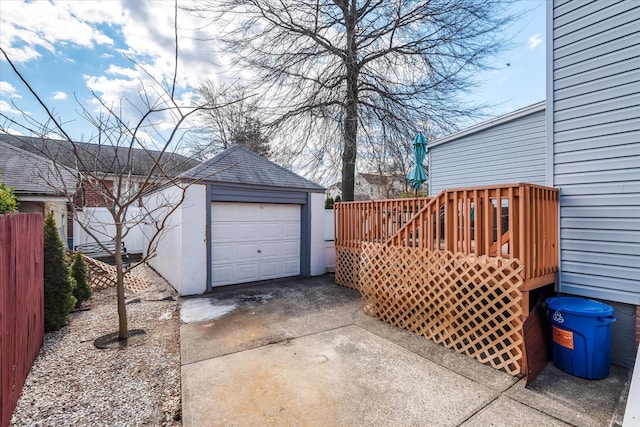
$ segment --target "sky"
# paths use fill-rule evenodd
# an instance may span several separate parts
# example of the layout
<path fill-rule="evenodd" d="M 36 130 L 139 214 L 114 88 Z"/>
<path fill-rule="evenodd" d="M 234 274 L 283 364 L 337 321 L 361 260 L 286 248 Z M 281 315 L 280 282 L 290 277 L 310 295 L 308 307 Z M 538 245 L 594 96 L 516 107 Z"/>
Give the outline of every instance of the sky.
<path fill-rule="evenodd" d="M 43 1 L 0 0 L 0 44 L 42 99 L 65 124 L 69 134 L 74 140 L 87 140 L 93 130 L 77 115 L 82 106 L 90 111 L 97 111 L 98 106 L 92 93 L 98 95 L 111 107 L 126 109 L 136 107 L 120 104 L 122 98 L 139 99 L 140 83 L 153 88 L 152 79 L 170 85 L 174 69 L 174 5 L 172 0 Z M 545 100 L 545 0 L 521 0 L 514 5 L 514 10 L 523 16 L 510 27 L 508 36 L 513 40 L 511 47 L 493 61 L 494 69 L 478 74 L 478 87 L 464 96 L 471 102 L 490 104 L 489 116 L 497 116 Z M 236 77 L 231 64 L 218 54 L 210 42 L 199 41 L 216 28 L 204 27 L 192 16 L 178 10 L 180 57 L 175 91 L 180 102 L 186 105 L 193 96 L 193 89 L 208 79 L 231 81 Z M 4 57 L 0 57 L 0 112 L 19 118 L 21 110 L 41 122 L 47 120 L 43 111 L 9 67 Z M 157 118 L 156 123 L 170 127 L 171 117 Z M 25 130 L 14 126 L 12 132 L 27 134 Z M 132 60 L 142 66 L 137 68 Z"/>

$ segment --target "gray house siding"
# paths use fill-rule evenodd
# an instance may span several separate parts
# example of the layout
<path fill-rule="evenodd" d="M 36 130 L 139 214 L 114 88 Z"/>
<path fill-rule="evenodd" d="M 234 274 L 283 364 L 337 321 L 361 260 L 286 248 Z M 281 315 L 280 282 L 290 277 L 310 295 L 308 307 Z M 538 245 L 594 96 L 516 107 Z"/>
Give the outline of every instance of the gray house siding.
<path fill-rule="evenodd" d="M 553 78 L 550 97 L 551 105 L 553 161 L 553 185 L 561 189 L 560 227 L 561 269 L 559 288 L 562 292 L 640 305 L 640 169 L 640 3 L 635 1 L 609 2 L 576 2 L 556 1 L 551 11 L 552 50 L 549 64 Z"/>
<path fill-rule="evenodd" d="M 612 362 L 627 366 L 633 364 L 635 322 L 634 305 L 640 305 L 640 4 L 634 0 L 585 2 L 555 0 L 548 9 L 547 24 L 548 85 L 547 96 L 548 150 L 551 154 L 547 183 L 560 188 L 560 268 L 558 288 L 560 292 L 604 300 L 614 306 L 618 321 L 612 327 Z"/>
<path fill-rule="evenodd" d="M 540 103 L 508 115 L 479 125 L 474 128 L 434 141 L 428 146 L 429 166 L 429 194 L 436 195 L 444 189 L 521 182 L 526 182 L 544 185 L 546 168 L 545 119 L 544 103 Z"/>

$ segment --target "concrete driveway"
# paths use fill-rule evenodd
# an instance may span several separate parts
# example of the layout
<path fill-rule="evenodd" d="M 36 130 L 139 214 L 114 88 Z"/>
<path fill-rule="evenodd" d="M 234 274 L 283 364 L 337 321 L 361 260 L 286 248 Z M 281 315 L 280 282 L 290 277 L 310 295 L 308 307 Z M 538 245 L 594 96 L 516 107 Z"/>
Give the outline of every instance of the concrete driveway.
<path fill-rule="evenodd" d="M 352 425 L 383 426 L 412 425 L 483 426 L 487 425 L 604 426 L 620 411 L 620 396 L 628 376 L 628 370 L 613 366 L 609 378 L 597 381 L 583 380 L 564 373 L 551 365 L 526 389 L 523 378 L 514 377 L 449 350 L 414 334 L 388 325 L 363 313 L 358 292 L 333 285 L 333 275 L 316 278 L 295 279 L 219 290 L 205 297 L 184 299 L 181 308 L 181 333 L 183 423 L 184 427 L 219 426 L 303 426 Z"/>

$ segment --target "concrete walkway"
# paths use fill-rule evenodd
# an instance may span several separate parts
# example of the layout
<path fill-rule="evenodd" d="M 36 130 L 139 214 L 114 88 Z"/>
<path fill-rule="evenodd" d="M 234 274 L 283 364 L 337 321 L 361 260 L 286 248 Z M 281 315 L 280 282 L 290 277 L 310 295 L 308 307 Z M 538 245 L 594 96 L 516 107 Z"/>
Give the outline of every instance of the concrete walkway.
<path fill-rule="evenodd" d="M 181 313 L 190 323 L 182 323 L 181 331 L 183 426 L 189 426 L 365 426 L 445 425 L 450 426 L 522 425 L 551 426 L 608 426 L 619 404 L 619 398 L 628 378 L 628 370 L 613 365 L 608 379 L 596 381 L 583 380 L 564 373 L 550 364 L 527 389 L 523 377 L 514 377 L 449 350 L 414 334 L 388 325 L 363 313 L 358 292 L 334 285 L 332 275 L 318 278 L 298 279 L 222 290 L 198 299 L 183 299 Z"/>

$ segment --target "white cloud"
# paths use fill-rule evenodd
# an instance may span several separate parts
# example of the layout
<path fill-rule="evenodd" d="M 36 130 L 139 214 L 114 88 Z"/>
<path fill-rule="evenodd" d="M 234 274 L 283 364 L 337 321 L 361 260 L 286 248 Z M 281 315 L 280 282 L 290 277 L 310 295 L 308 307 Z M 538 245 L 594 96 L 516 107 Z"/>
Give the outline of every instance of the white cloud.
<path fill-rule="evenodd" d="M 529 36 L 528 43 L 529 49 L 533 50 L 534 49 L 542 43 L 542 36 L 540 33 L 536 33 L 536 34 L 530 37 Z"/>
<path fill-rule="evenodd" d="M 54 100 L 65 100 L 69 97 L 68 96 L 65 92 L 57 91 L 58 92 L 54 92 L 53 97 Z"/>
<path fill-rule="evenodd" d="M 0 100 L 0 112 L 6 113 L 9 114 L 20 114 L 21 112 L 17 110 L 10 104 L 3 100 Z"/>
<path fill-rule="evenodd" d="M 111 75 L 118 76 L 128 77 L 133 80 L 139 76 L 139 71 L 133 68 L 129 68 L 121 67 L 113 64 L 112 63 L 106 71 L 106 73 Z"/>
<path fill-rule="evenodd" d="M 23 133 L 15 129 L 11 128 L 6 128 L 8 129 L 3 129 L 3 131 L 9 134 L 19 136 L 25 136 Z"/>
<path fill-rule="evenodd" d="M 174 50 L 174 0 L 130 1 L 112 1 L 107 3 L 94 1 L 53 1 L 18 1 L 3 2 L 3 12 L 0 18 L 0 42 L 15 63 L 24 63 L 41 58 L 43 49 L 55 54 L 63 60 L 74 60 L 67 55 L 67 47 L 81 47 L 93 49 L 100 44 L 109 50 L 96 55 L 103 59 L 113 58 L 114 54 L 121 53 L 134 60 L 159 82 L 172 82 L 175 65 Z M 178 88 L 197 87 L 205 80 L 220 75 L 220 66 L 224 61 L 217 57 L 210 43 L 201 41 L 207 38 L 202 32 L 203 25 L 199 18 L 180 9 L 178 13 L 178 30 L 180 51 L 177 82 Z M 115 34 L 121 35 L 122 40 L 114 40 L 100 28 L 111 28 Z M 114 73 L 117 80 L 124 75 L 111 69 L 103 71 L 107 74 Z M 141 70 L 125 74 L 129 78 L 136 79 Z M 189 6 L 183 1 L 180 6 Z M 237 73 L 230 71 L 237 78 Z"/>
<path fill-rule="evenodd" d="M 0 81 L 0 94 L 6 96 L 8 96 L 12 98 L 21 98 L 21 96 L 16 92 L 16 88 L 10 83 L 5 81 Z"/>
<path fill-rule="evenodd" d="M 98 10 L 98 2 L 61 2 L 37 1 L 29 2 L 7 1 L 2 4 L 3 11 L 0 23 L 2 30 L 0 34 L 1 45 L 6 46 L 13 61 L 19 63 L 29 61 L 41 57 L 36 48 L 42 48 L 51 52 L 56 52 L 56 44 L 61 43 L 69 43 L 79 46 L 91 48 L 96 45 L 113 44 L 113 40 L 98 29 L 92 24 L 108 23 L 112 17 L 109 12 L 118 8 L 102 7 Z M 78 15 L 78 11 L 85 13 Z"/>
<path fill-rule="evenodd" d="M 13 61 L 26 67 L 32 62 L 39 67 L 56 71 L 56 63 L 77 62 L 79 74 L 84 73 L 72 86 L 57 85 L 48 89 L 49 94 L 58 89 L 65 92 L 54 93 L 54 100 L 73 92 L 88 107 L 102 112 L 102 107 L 88 91 L 93 91 L 105 105 L 115 108 L 134 123 L 146 109 L 140 98 L 148 94 L 151 105 L 167 95 L 161 91 L 171 85 L 175 68 L 174 11 L 174 0 L 118 1 L 103 2 L 95 1 L 52 1 L 3 1 L 0 19 L 0 43 Z M 189 105 L 193 100 L 192 90 L 208 79 L 219 79 L 223 67 L 235 80 L 241 71 L 230 69 L 234 66 L 217 57 L 215 46 L 203 40 L 207 38 L 202 32 L 204 27 L 199 19 L 183 10 L 184 0 L 178 12 L 179 58 L 176 96 L 181 105 Z M 157 119 L 159 131 L 173 126 L 175 118 L 168 114 Z M 123 55 L 133 61 L 123 62 Z M 84 71 L 83 64 L 92 64 Z"/>

